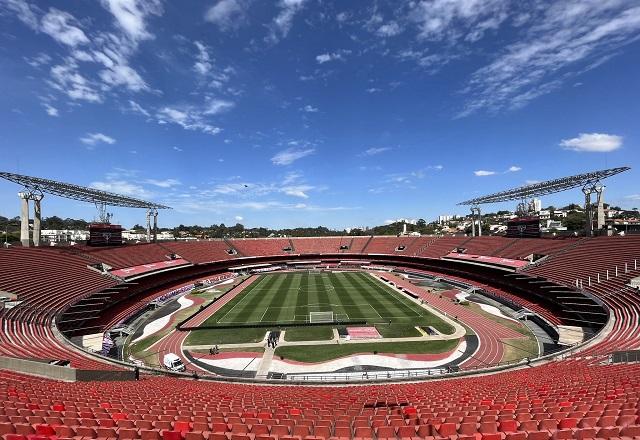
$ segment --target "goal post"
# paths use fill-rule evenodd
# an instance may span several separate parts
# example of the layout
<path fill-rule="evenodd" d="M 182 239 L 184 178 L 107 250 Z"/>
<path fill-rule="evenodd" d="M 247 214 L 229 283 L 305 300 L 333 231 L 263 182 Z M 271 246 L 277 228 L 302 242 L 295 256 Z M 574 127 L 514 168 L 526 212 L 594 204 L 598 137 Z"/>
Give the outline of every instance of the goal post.
<path fill-rule="evenodd" d="M 334 316 L 333 311 L 329 311 L 327 312 L 309 312 L 309 323 L 330 323 L 334 322 Z"/>

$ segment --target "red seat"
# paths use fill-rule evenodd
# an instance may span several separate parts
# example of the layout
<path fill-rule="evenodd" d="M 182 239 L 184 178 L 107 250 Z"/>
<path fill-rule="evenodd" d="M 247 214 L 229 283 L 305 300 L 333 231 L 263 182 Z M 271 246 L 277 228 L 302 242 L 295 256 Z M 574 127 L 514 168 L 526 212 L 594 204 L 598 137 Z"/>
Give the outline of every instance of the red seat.
<path fill-rule="evenodd" d="M 118 438 L 121 439 L 138 439 L 139 437 L 138 431 L 137 429 L 127 428 L 120 428 L 118 431 Z"/>
<path fill-rule="evenodd" d="M 396 437 L 396 433 L 395 430 L 397 429 L 391 426 L 381 426 L 376 428 L 375 429 L 376 437 L 381 440 L 384 439 L 395 439 Z"/>
<path fill-rule="evenodd" d="M 3 422 L 1 423 L 0 424 L 0 437 L 1 437 L 6 434 L 14 434 L 15 430 L 13 424 L 9 422 Z"/>
<path fill-rule="evenodd" d="M 438 428 L 437 430 L 439 435 L 442 436 L 447 436 L 456 435 L 457 431 L 456 424 L 452 423 L 442 423 Z"/>
<path fill-rule="evenodd" d="M 160 433 L 156 430 L 152 430 L 142 429 L 139 431 L 141 440 L 160 440 L 161 438 Z"/>
<path fill-rule="evenodd" d="M 640 437 L 640 425 L 629 425 L 624 427 L 623 427 L 620 432 L 621 436 L 626 437 Z"/>
<path fill-rule="evenodd" d="M 355 430 L 354 434 L 354 438 L 370 439 L 373 438 L 373 432 L 372 428 L 368 427 L 356 427 Z"/>
<path fill-rule="evenodd" d="M 561 420 L 560 420 L 558 424 L 558 428 L 561 429 L 568 429 L 575 428 L 577 427 L 578 419 L 574 418 L 565 418 Z"/>
<path fill-rule="evenodd" d="M 174 423 L 174 428 L 173 426 L 174 431 L 183 432 L 190 431 L 191 427 L 190 428 L 190 423 L 186 421 L 177 421 L 175 422 Z"/>
<path fill-rule="evenodd" d="M 271 435 L 280 437 L 282 436 L 286 436 L 290 434 L 290 430 L 288 426 L 282 424 L 278 424 L 276 425 L 272 425 L 271 428 L 270 433 Z"/>
<path fill-rule="evenodd" d="M 342 427 L 337 426 L 334 430 L 334 437 L 340 438 L 351 439 L 352 435 L 351 428 L 346 426 L 342 426 Z M 273 429 L 272 432 L 273 434 Z"/>
<path fill-rule="evenodd" d="M 500 432 L 505 432 L 503 433 L 512 432 L 516 432 L 518 428 L 518 424 L 516 420 L 504 420 L 500 422 L 499 423 L 498 427 Z"/>
<path fill-rule="evenodd" d="M 530 431 L 528 432 L 527 433 L 527 440 L 547 440 L 551 438 L 551 435 L 549 431 Z"/>
<path fill-rule="evenodd" d="M 98 427 L 96 431 L 98 440 L 99 439 L 113 439 L 118 438 L 118 437 L 115 430 L 111 428 Z"/>
<path fill-rule="evenodd" d="M 166 430 L 162 432 L 162 439 L 165 440 L 182 440 L 182 433 L 179 431 L 172 431 Z"/>

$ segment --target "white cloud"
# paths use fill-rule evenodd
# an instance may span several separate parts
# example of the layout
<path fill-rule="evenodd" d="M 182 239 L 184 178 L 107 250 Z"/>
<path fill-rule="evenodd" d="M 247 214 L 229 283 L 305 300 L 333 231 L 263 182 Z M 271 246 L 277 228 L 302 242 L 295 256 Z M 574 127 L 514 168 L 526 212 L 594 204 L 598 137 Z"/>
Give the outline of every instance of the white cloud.
<path fill-rule="evenodd" d="M 163 12 L 162 4 L 160 0 L 101 0 L 102 5 L 113 15 L 117 23 L 128 36 L 134 41 L 149 39 L 153 37 L 147 30 L 146 18 L 150 15 L 160 16 Z"/>
<path fill-rule="evenodd" d="M 140 75 L 131 67 L 125 64 L 120 64 L 114 65 L 111 68 L 103 70 L 99 73 L 100 78 L 107 84 L 111 86 L 124 86 L 128 89 L 135 92 L 147 89 L 147 85 Z"/>
<path fill-rule="evenodd" d="M 332 61 L 337 61 L 339 60 L 344 61 L 346 55 L 348 55 L 352 52 L 349 50 L 342 49 L 335 52 L 329 52 L 317 55 L 315 58 L 318 64 L 323 64 Z"/>
<path fill-rule="evenodd" d="M 115 139 L 102 133 L 88 133 L 83 137 L 80 138 L 80 141 L 85 144 L 90 146 L 94 146 L 99 143 L 113 144 L 117 141 Z"/>
<path fill-rule="evenodd" d="M 223 31 L 239 28 L 246 20 L 246 16 L 247 2 L 244 0 L 220 0 L 208 9 L 205 14 L 205 20 L 218 26 Z"/>
<path fill-rule="evenodd" d="M 506 11 L 509 1 L 505 0 L 423 0 L 415 4 L 410 14 L 410 19 L 418 23 L 420 30 L 419 37 L 424 40 L 435 41 L 446 40 L 452 42 L 459 40 L 475 41 L 481 38 L 488 29 L 496 29 L 507 17 Z"/>
<path fill-rule="evenodd" d="M 120 194 L 143 198 L 150 197 L 152 194 L 147 191 L 141 186 L 125 180 L 110 180 L 106 181 L 96 181 L 91 183 L 90 187 L 104 191 Z"/>
<path fill-rule="evenodd" d="M 477 70 L 463 90 L 469 97 L 458 117 L 464 117 L 481 110 L 495 111 L 521 108 L 537 97 L 549 93 L 563 85 L 566 80 L 574 81 L 576 76 L 605 62 L 617 53 L 617 49 L 638 39 L 640 35 L 640 7 L 635 2 L 588 0 L 567 0 L 558 2 L 551 2 L 548 7 L 532 9 L 527 24 L 528 28 L 520 32 L 521 37 L 501 50 L 491 63 Z"/>
<path fill-rule="evenodd" d="M 391 148 L 389 147 L 372 147 L 365 150 L 362 154 L 361 152 L 361 156 L 373 156 L 391 150 Z"/>
<path fill-rule="evenodd" d="M 219 99 L 212 99 L 209 100 L 203 113 L 206 115 L 215 115 L 229 110 L 235 106 L 233 102 L 225 100 Z"/>
<path fill-rule="evenodd" d="M 392 188 L 388 185 L 384 187 L 370 189 L 370 193 L 379 193 L 386 192 L 393 188 L 400 189 L 416 189 L 416 182 L 423 179 L 429 174 L 428 171 L 433 170 L 439 171 L 441 169 L 439 165 L 435 166 L 428 166 L 417 170 L 399 173 L 393 173 L 385 175 L 385 182 L 391 184 Z"/>
<path fill-rule="evenodd" d="M 322 64 L 331 61 L 333 58 L 331 54 L 327 53 L 323 54 L 321 54 L 316 56 L 316 61 L 320 64 Z"/>
<path fill-rule="evenodd" d="M 182 148 L 175 146 L 171 148 L 173 149 L 173 150 L 178 152 L 182 152 L 183 150 Z"/>
<path fill-rule="evenodd" d="M 246 198 L 264 197 L 270 194 L 275 194 L 280 193 L 288 196 L 306 199 L 309 198 L 308 192 L 316 190 L 322 190 L 322 187 L 318 187 L 304 183 L 293 183 L 302 176 L 296 173 L 290 173 L 282 183 L 272 183 L 266 184 L 262 183 L 240 182 L 229 182 L 216 185 L 210 192 L 216 194 Z"/>
<path fill-rule="evenodd" d="M 561 140 L 560 145 L 565 149 L 580 152 L 610 152 L 619 149 L 622 145 L 623 137 L 616 135 L 605 134 L 599 133 L 580 133 L 578 137 Z"/>
<path fill-rule="evenodd" d="M 276 165 L 288 165 L 302 158 L 310 155 L 315 152 L 315 148 L 310 148 L 300 149 L 290 148 L 279 152 L 271 158 L 272 163 Z"/>
<path fill-rule="evenodd" d="M 313 113 L 317 112 L 320 110 L 316 107 L 311 106 L 313 105 L 307 105 L 302 108 L 302 109 L 304 112 Z"/>
<path fill-rule="evenodd" d="M 280 0 L 278 6 L 280 10 L 270 27 L 270 34 L 266 39 L 272 43 L 277 43 L 281 38 L 285 38 L 288 34 L 291 28 L 295 16 L 304 6 L 307 0 Z"/>
<path fill-rule="evenodd" d="M 145 182 L 151 185 L 152 185 L 163 188 L 170 188 L 176 186 L 181 185 L 181 183 L 178 179 L 168 179 L 161 180 L 153 179 L 147 179 Z"/>
<path fill-rule="evenodd" d="M 208 51 L 208 47 L 199 41 L 194 42 L 198 50 L 198 54 L 196 56 L 196 61 L 193 67 L 194 71 L 201 75 L 207 75 L 211 70 L 213 66 L 212 65 Z"/>
<path fill-rule="evenodd" d="M 488 176 L 495 175 L 496 173 L 495 171 L 479 170 L 473 172 L 477 176 Z"/>
<path fill-rule="evenodd" d="M 315 188 L 309 185 L 297 185 L 295 186 L 287 186 L 282 188 L 281 191 L 285 194 L 290 196 L 302 198 L 306 199 L 309 198 L 307 192 Z"/>
<path fill-rule="evenodd" d="M 42 31 L 49 35 L 57 41 L 69 46 L 73 47 L 77 45 L 90 43 L 85 33 L 79 27 L 79 23 L 71 14 L 54 8 L 50 8 L 49 12 L 42 17 L 41 26 Z"/>
<path fill-rule="evenodd" d="M 235 71 L 232 67 L 228 66 L 223 69 L 217 68 L 214 64 L 214 60 L 210 54 L 210 48 L 205 44 L 199 41 L 195 41 L 194 44 L 197 49 L 193 69 L 199 76 L 203 83 L 213 88 L 222 89 L 225 84 L 229 82 Z M 232 91 L 233 93 L 237 93 L 237 91 Z"/>
<path fill-rule="evenodd" d="M 198 131 L 208 134 L 215 135 L 221 132 L 221 128 L 212 125 L 206 122 L 203 117 L 203 112 L 191 107 L 178 108 L 166 106 L 159 110 L 157 116 L 159 124 L 173 123 L 178 125 L 187 130 Z"/>
<path fill-rule="evenodd" d="M 151 116 L 149 112 L 136 102 L 132 100 L 129 100 L 130 109 L 135 112 L 143 115 L 147 117 Z"/>
<path fill-rule="evenodd" d="M 50 116 L 55 117 L 59 116 L 59 112 L 57 108 L 54 107 L 47 103 L 44 103 L 43 106 L 45 109 L 46 113 Z"/>
<path fill-rule="evenodd" d="M 50 69 L 51 78 L 50 85 L 74 100 L 83 100 L 89 102 L 102 102 L 102 97 L 93 84 L 78 72 L 76 64 L 67 60 L 67 63 L 54 66 Z"/>
<path fill-rule="evenodd" d="M 521 167 L 517 166 L 513 165 L 515 166 L 510 166 L 508 169 L 503 172 L 499 172 L 486 170 L 480 170 L 474 171 L 474 175 L 482 177 L 485 176 L 490 176 L 498 174 L 504 174 L 521 171 L 522 169 Z"/>
<path fill-rule="evenodd" d="M 290 172 L 285 175 L 285 176 L 283 180 L 283 185 L 289 185 L 299 180 L 302 176 L 302 174 L 298 172 Z"/>
<path fill-rule="evenodd" d="M 339 23 L 343 23 L 347 21 L 350 17 L 350 13 L 344 11 L 342 12 L 341 12 L 336 15 L 336 19 Z"/>
<path fill-rule="evenodd" d="M 241 216 L 238 215 L 233 218 L 237 221 L 242 221 L 244 218 Z"/>
<path fill-rule="evenodd" d="M 36 14 L 39 12 L 38 7 L 23 0 L 4 0 L 1 5 L 15 13 L 19 20 L 21 21 L 33 30 L 39 30 L 39 22 Z"/>
<path fill-rule="evenodd" d="M 382 91 L 382 89 L 374 87 L 370 88 L 368 88 L 366 89 L 367 93 L 377 93 Z"/>
<path fill-rule="evenodd" d="M 385 24 L 381 26 L 376 30 L 376 34 L 383 37 L 390 37 L 395 36 L 401 33 L 402 29 L 397 22 L 393 21 L 389 21 L 391 22 Z"/>
<path fill-rule="evenodd" d="M 52 59 L 48 54 L 44 53 L 40 53 L 32 58 L 24 57 L 25 62 L 31 66 L 35 68 L 45 65 L 50 63 Z"/>

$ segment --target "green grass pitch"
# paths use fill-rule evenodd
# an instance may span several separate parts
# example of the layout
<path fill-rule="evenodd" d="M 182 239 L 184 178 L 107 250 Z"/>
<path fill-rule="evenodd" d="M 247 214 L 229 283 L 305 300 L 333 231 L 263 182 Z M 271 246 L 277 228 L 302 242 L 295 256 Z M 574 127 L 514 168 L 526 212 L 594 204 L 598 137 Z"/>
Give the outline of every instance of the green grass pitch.
<path fill-rule="evenodd" d="M 302 273 L 281 273 L 261 275 L 246 289 L 203 323 L 203 326 L 211 325 L 238 324 L 272 324 L 298 322 L 308 322 L 310 312 L 324 312 L 333 311 L 334 319 L 353 320 L 365 320 L 372 324 L 388 324 L 390 320 L 393 326 L 407 327 L 432 325 L 443 333 L 452 333 L 452 327 L 402 294 L 366 273 L 345 272 L 339 273 Z M 380 330 L 386 326 L 380 325 Z"/>

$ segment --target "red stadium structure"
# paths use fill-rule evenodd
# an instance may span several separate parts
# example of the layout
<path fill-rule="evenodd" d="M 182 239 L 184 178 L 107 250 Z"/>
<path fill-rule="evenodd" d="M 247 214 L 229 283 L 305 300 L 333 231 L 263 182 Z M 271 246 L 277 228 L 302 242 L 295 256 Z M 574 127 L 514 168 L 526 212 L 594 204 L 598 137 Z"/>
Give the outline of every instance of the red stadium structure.
<path fill-rule="evenodd" d="M 640 300 L 638 290 L 628 285 L 631 279 L 640 276 L 640 236 L 563 239 L 526 239 L 491 237 L 350 237 L 198 241 L 193 243 L 156 243 L 105 249 L 81 247 L 36 249 L 20 248 L 0 250 L 0 290 L 18 297 L 0 313 L 0 434 L 5 440 L 50 439 L 237 440 L 358 438 L 369 439 L 499 439 L 640 438 L 640 364 L 616 362 L 616 353 L 640 349 Z M 435 381 L 318 387 L 303 385 L 255 384 L 192 380 L 191 373 L 159 376 L 150 370 L 139 382 L 130 381 L 132 366 L 82 351 L 68 342 L 67 336 L 108 330 L 155 298 L 205 277 L 223 276 L 239 265 L 286 263 L 313 260 L 328 264 L 358 260 L 416 273 L 427 273 L 474 286 L 489 295 L 528 308 L 553 326 L 564 324 L 591 328 L 595 336 L 580 346 L 494 374 L 469 375 L 478 365 Z M 472 255 L 529 260 L 527 265 L 519 270 L 447 257 L 458 248 Z M 44 370 L 33 367 L 54 360 L 75 372 L 74 382 L 34 377 L 25 371 L 43 375 Z M 156 263 L 184 258 L 184 263 L 121 278 L 111 272 Z M 490 325 L 480 335 L 489 345 L 493 337 Z"/>

